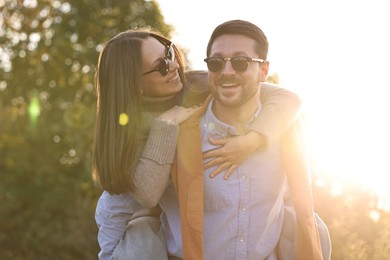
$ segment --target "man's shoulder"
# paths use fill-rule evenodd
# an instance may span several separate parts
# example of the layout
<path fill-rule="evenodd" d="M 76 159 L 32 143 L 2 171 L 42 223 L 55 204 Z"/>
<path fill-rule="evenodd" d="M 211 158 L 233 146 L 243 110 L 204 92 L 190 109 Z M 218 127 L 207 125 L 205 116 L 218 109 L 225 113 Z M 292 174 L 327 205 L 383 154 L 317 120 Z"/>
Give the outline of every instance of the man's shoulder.
<path fill-rule="evenodd" d="M 208 72 L 204 70 L 192 70 L 185 72 L 185 85 L 184 94 L 182 102 L 182 106 L 189 107 L 202 104 L 205 100 L 209 94 L 208 79 Z"/>
<path fill-rule="evenodd" d="M 266 86 L 264 87 L 277 88 L 283 88 L 279 85 L 274 83 L 268 82 L 262 82 L 261 85 L 262 87 Z"/>
<path fill-rule="evenodd" d="M 209 89 L 208 84 L 208 71 L 204 70 L 190 70 L 185 72 L 186 83 L 186 87 L 191 91 L 195 93 L 200 94 L 206 92 L 208 92 Z"/>

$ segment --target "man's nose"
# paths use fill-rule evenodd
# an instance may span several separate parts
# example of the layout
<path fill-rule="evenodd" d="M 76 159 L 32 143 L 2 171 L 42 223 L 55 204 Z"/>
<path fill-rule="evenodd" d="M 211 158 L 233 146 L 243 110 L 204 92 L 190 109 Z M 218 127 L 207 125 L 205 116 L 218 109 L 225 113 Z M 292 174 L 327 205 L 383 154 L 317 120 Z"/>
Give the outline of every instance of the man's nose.
<path fill-rule="evenodd" d="M 234 74 L 236 72 L 232 66 L 232 64 L 230 60 L 225 60 L 221 70 L 220 73 L 227 74 Z"/>

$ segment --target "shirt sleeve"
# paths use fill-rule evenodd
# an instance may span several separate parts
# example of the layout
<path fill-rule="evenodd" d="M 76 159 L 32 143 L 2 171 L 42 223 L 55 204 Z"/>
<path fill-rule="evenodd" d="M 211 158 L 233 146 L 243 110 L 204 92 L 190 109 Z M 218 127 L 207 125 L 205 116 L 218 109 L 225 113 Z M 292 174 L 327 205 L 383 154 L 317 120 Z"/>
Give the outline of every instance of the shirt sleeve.
<path fill-rule="evenodd" d="M 132 195 L 141 205 L 148 208 L 152 208 L 157 205 L 168 184 L 171 168 L 174 158 L 178 133 L 179 129 L 178 125 L 176 124 L 155 118 L 153 123 L 146 143 L 140 159 L 133 175 L 133 186 Z"/>
<path fill-rule="evenodd" d="M 133 199 L 129 193 L 117 195 L 112 195 L 105 191 L 104 190 L 98 201 L 95 213 L 95 220 L 98 227 L 98 242 L 101 250 L 98 255 L 99 260 L 106 260 L 110 259 L 113 252 L 120 240 L 124 235 L 127 225 L 133 214 L 142 209 L 142 207 Z"/>
<path fill-rule="evenodd" d="M 285 132 L 290 128 L 297 118 L 298 116 L 301 103 L 300 98 L 294 93 L 288 90 L 269 83 L 263 83 L 261 87 L 261 98 L 262 108 L 260 113 L 250 127 L 250 130 L 256 131 L 257 133 L 261 134 L 265 137 L 267 145 L 271 144 L 280 139 Z"/>

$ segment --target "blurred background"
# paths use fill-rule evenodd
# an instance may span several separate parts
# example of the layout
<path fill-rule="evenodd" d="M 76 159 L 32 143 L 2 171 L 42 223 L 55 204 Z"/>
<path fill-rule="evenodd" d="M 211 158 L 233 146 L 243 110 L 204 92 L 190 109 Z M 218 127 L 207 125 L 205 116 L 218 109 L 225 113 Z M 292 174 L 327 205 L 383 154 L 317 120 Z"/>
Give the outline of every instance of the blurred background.
<path fill-rule="evenodd" d="M 94 209 L 102 190 L 93 183 L 91 176 L 91 154 L 96 101 L 93 79 L 99 52 L 107 41 L 116 34 L 129 28 L 148 26 L 160 31 L 175 42 L 187 56 L 189 69 L 205 69 L 203 61 L 207 40 L 214 27 L 225 20 L 238 18 L 249 20 L 259 25 L 269 37 L 271 67 L 270 80 L 300 94 L 304 104 L 302 112 L 307 124 L 307 138 L 311 148 L 313 189 L 316 210 L 327 224 L 331 234 L 334 260 L 390 259 L 389 166 L 389 128 L 388 123 L 389 103 L 382 89 L 389 87 L 388 66 L 390 44 L 385 30 L 390 22 L 382 1 L 262 1 L 182 1 L 164 0 L 156 1 L 134 0 L 0 0 L 0 259 L 97 259 L 98 248 Z"/>

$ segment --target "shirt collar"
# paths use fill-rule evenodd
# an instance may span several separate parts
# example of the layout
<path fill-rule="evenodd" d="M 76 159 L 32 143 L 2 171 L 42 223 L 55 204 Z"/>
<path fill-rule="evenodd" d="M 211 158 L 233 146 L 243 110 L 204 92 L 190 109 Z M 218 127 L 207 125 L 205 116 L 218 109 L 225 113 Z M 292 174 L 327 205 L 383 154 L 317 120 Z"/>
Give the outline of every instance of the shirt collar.
<path fill-rule="evenodd" d="M 210 131 L 211 131 L 218 136 L 222 138 L 225 138 L 231 136 L 236 136 L 240 135 L 237 131 L 236 127 L 230 125 L 223 122 L 216 118 L 212 110 L 212 106 L 214 102 L 214 99 L 212 99 L 208 106 L 204 119 L 204 127 L 205 127 Z M 260 103 L 256 111 L 252 117 L 247 123 L 246 126 L 247 130 L 252 123 L 256 118 L 257 118 L 260 113 L 261 109 L 261 105 Z"/>

